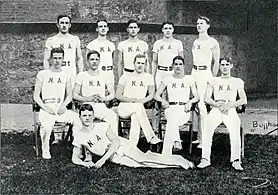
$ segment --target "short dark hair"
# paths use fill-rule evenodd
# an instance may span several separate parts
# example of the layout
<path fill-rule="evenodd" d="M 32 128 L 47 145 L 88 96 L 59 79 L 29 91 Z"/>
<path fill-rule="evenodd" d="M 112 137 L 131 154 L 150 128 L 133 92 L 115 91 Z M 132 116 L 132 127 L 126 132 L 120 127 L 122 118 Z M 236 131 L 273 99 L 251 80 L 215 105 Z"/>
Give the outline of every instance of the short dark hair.
<path fill-rule="evenodd" d="M 185 61 L 183 57 L 181 56 L 175 56 L 173 59 L 172 64 L 173 66 L 176 60 L 180 60 L 184 63 L 182 64 L 185 64 Z"/>
<path fill-rule="evenodd" d="M 86 104 L 82 104 L 79 110 L 79 116 L 81 116 L 81 112 L 86 110 L 91 111 L 94 113 L 94 111 L 93 107 L 89 104 L 85 103 Z"/>
<path fill-rule="evenodd" d="M 139 26 L 137 21 L 133 19 L 130 19 L 127 23 L 127 28 L 131 23 L 135 23 Z"/>
<path fill-rule="evenodd" d="M 219 60 L 219 62 L 220 64 L 222 60 L 226 60 L 227 62 L 232 63 L 232 58 L 228 56 L 223 56 L 225 57 L 221 57 Z"/>
<path fill-rule="evenodd" d="M 198 16 L 198 19 L 205 20 L 208 25 L 210 25 L 210 19 L 208 17 L 204 16 L 200 16 L 202 15 Z"/>
<path fill-rule="evenodd" d="M 57 23 L 59 23 L 59 20 L 64 17 L 70 18 L 69 19 L 71 24 L 71 17 L 68 15 L 64 14 L 60 14 L 57 18 Z"/>
<path fill-rule="evenodd" d="M 50 58 L 52 58 L 54 53 L 62 53 L 62 54 L 64 58 L 64 52 L 63 48 L 59 47 L 55 47 L 57 48 L 52 48 L 50 52 Z"/>
<path fill-rule="evenodd" d="M 86 58 L 87 56 L 87 60 L 89 60 L 89 59 L 92 54 L 96 54 L 100 59 L 100 53 L 98 51 L 92 50 L 88 52 Z"/>
<path fill-rule="evenodd" d="M 145 55 L 143 54 L 137 54 L 134 58 L 134 64 L 136 62 L 137 58 L 145 58 L 145 59 L 147 63 L 147 59 Z"/>
<path fill-rule="evenodd" d="M 105 19 L 100 19 L 96 21 L 97 28 L 98 27 L 98 23 L 101 22 L 106 22 L 108 24 L 107 20 Z"/>
<path fill-rule="evenodd" d="M 162 23 L 162 27 L 163 29 L 164 25 L 168 24 L 173 26 L 174 29 L 174 23 L 169 21 L 165 21 Z"/>

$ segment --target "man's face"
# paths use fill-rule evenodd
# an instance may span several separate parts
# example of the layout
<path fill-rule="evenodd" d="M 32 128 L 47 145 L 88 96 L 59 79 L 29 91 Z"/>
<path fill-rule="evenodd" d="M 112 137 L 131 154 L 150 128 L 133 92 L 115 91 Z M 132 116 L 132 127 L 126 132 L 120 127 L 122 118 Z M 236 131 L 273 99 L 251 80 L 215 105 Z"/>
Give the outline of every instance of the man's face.
<path fill-rule="evenodd" d="M 63 33 L 64 34 L 68 33 L 71 26 L 70 21 L 71 20 L 67 17 L 64 17 L 59 19 L 59 23 L 57 25 L 58 29 L 59 27 L 59 32 Z"/>
<path fill-rule="evenodd" d="M 62 53 L 53 53 L 53 55 L 51 59 L 51 63 L 54 68 L 57 69 L 61 68 L 61 67 L 63 63 L 63 58 L 64 58 Z"/>
<path fill-rule="evenodd" d="M 209 23 L 208 25 L 204 19 L 198 19 L 197 22 L 197 30 L 199 33 L 206 32 L 210 26 Z"/>
<path fill-rule="evenodd" d="M 136 61 L 134 62 L 135 70 L 136 71 L 139 73 L 145 72 L 144 71 L 144 70 L 146 63 L 146 59 L 142 57 L 140 58 L 136 58 Z"/>
<path fill-rule="evenodd" d="M 89 57 L 88 61 L 89 67 L 91 70 L 97 70 L 99 66 L 100 60 L 100 59 L 97 54 L 91 54 Z"/>
<path fill-rule="evenodd" d="M 221 60 L 220 64 L 220 68 L 221 74 L 226 75 L 230 74 L 231 69 L 233 66 L 233 64 L 232 64 L 226 60 Z"/>
<path fill-rule="evenodd" d="M 83 111 L 81 111 L 80 118 L 83 125 L 83 126 L 87 127 L 91 125 L 92 124 L 94 119 L 94 115 L 93 111 L 85 110 Z"/>
<path fill-rule="evenodd" d="M 173 67 L 175 73 L 177 74 L 181 73 L 184 69 L 184 64 L 182 60 L 178 59 L 177 58 L 174 62 Z"/>
<path fill-rule="evenodd" d="M 127 31 L 131 37 L 133 37 L 137 36 L 137 35 L 140 30 L 140 29 L 137 24 L 138 23 L 133 23 L 129 24 L 129 25 L 127 29 Z"/>
<path fill-rule="evenodd" d="M 104 36 L 106 36 L 109 30 L 108 24 L 104 21 L 101 21 L 97 23 L 97 26 L 96 31 L 97 31 L 99 35 Z"/>
<path fill-rule="evenodd" d="M 162 31 L 165 37 L 169 38 L 170 36 L 171 38 L 174 31 L 173 25 L 169 24 L 165 24 L 162 29 Z"/>

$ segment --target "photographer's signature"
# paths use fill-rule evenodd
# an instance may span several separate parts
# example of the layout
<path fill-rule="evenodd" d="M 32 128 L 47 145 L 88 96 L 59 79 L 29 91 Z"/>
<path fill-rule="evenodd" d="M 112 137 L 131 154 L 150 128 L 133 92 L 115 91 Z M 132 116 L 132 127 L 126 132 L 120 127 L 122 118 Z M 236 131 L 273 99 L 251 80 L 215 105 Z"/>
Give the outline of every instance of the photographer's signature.
<path fill-rule="evenodd" d="M 250 131 L 253 132 L 255 132 L 257 129 L 262 130 L 260 129 L 264 130 L 268 130 L 273 128 L 275 129 L 270 132 L 272 133 L 274 131 L 278 130 L 278 123 L 274 123 L 269 121 L 265 122 L 255 121 L 252 122 L 252 127 Z"/>

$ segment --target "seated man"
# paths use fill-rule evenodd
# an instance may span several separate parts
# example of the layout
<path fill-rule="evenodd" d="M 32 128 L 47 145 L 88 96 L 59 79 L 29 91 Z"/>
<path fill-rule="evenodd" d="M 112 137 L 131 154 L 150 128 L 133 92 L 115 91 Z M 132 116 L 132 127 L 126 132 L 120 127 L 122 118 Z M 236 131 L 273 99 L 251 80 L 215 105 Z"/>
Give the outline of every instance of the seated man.
<path fill-rule="evenodd" d="M 50 159 L 51 157 L 49 149 L 49 142 L 52 128 L 56 121 L 61 122 L 67 122 L 74 123 L 73 130 L 75 132 L 79 125 L 80 128 L 80 120 L 77 113 L 67 110 L 66 106 L 72 101 L 72 94 L 71 77 L 66 72 L 62 71 L 62 67 L 64 55 L 64 50 L 61 48 L 53 48 L 50 53 L 50 60 L 51 68 L 48 70 L 43 70 L 38 72 L 36 79 L 34 94 L 34 99 L 36 103 L 40 106 L 39 119 L 41 126 L 40 134 L 42 143 L 42 157 L 45 159 Z"/>
<path fill-rule="evenodd" d="M 74 146 L 72 156 L 72 161 L 74 164 L 81 165 L 87 167 L 93 167 L 100 168 L 109 158 L 111 162 L 131 167 L 142 167 L 163 168 L 180 167 L 186 169 L 195 167 L 193 163 L 185 159 L 181 156 L 177 155 L 168 156 L 166 157 L 160 154 L 149 152 L 144 153 L 136 147 L 129 145 L 130 142 L 126 139 L 118 136 L 111 130 L 110 126 L 106 123 L 93 124 L 94 114 L 93 107 L 89 104 L 83 104 L 80 109 L 79 113 L 81 121 L 83 126 L 74 139 L 73 144 Z M 83 161 L 79 158 L 80 150 L 82 146 L 86 147 L 89 151 L 101 157 L 96 163 Z"/>
<path fill-rule="evenodd" d="M 83 103 L 88 102 L 94 107 L 96 119 L 97 118 L 104 121 L 111 125 L 112 131 L 116 134 L 118 134 L 118 118 L 115 112 L 107 108 L 104 102 L 108 102 L 115 98 L 115 94 L 113 84 L 107 81 L 106 76 L 100 72 L 99 68 L 100 58 L 100 53 L 96 51 L 89 51 L 87 54 L 87 59 L 89 67 L 88 71 L 81 72 L 77 75 L 73 92 L 73 97 L 74 99 Z M 106 97 L 106 87 L 109 94 Z"/>
<path fill-rule="evenodd" d="M 240 153 L 241 149 L 240 132 L 240 119 L 236 111 L 236 107 L 243 106 L 241 105 L 247 104 L 247 98 L 244 89 L 244 83 L 240 78 L 231 77 L 231 69 L 233 65 L 230 58 L 220 58 L 220 65 L 221 77 L 215 77 L 210 81 L 208 82 L 207 89 L 205 97 L 205 102 L 213 107 L 209 114 L 205 117 L 204 122 L 204 134 L 202 137 L 202 141 L 203 145 L 202 150 L 202 158 L 198 168 L 204 168 L 210 165 L 210 162 L 212 139 L 215 128 L 223 122 L 227 128 L 230 136 L 231 153 L 231 157 L 232 167 L 236 170 L 242 171 L 243 169 L 241 165 L 241 157 Z M 240 99 L 236 100 L 237 94 L 238 94 Z M 213 94 L 214 99 L 211 98 Z"/>
<path fill-rule="evenodd" d="M 153 99 L 155 90 L 154 81 L 154 77 L 150 74 L 144 72 L 145 66 L 147 62 L 145 55 L 137 54 L 134 59 L 135 71 L 129 74 L 123 74 L 119 81 L 117 90 L 116 95 L 117 99 L 121 101 L 118 108 L 118 112 L 120 117 L 125 118 L 131 118 L 131 125 L 129 137 L 130 142 L 133 146 L 137 146 L 139 139 L 141 126 L 146 137 L 147 141 L 152 144 L 156 144 L 162 141 L 155 135 L 147 116 L 146 111 L 144 107 L 144 103 L 151 101 Z M 148 91 L 148 97 L 146 95 Z"/>
<path fill-rule="evenodd" d="M 163 78 L 161 83 L 155 95 L 155 99 L 161 102 L 163 107 L 166 108 L 165 113 L 165 117 L 167 120 L 165 135 L 163 143 L 163 147 L 162 154 L 167 155 L 171 155 L 173 147 L 174 145 L 174 149 L 178 150 L 182 149 L 180 137 L 179 132 L 179 126 L 183 125 L 189 120 L 190 116 L 190 111 L 193 103 L 199 102 L 199 97 L 197 92 L 196 85 L 192 76 L 190 75 L 185 75 L 184 70 L 184 58 L 180 56 L 176 56 L 173 59 L 172 65 L 175 72 L 171 75 L 168 75 Z M 168 100 L 162 98 L 161 96 L 166 87 L 167 88 Z M 192 93 L 193 98 L 189 100 L 190 94 L 190 89 Z"/>

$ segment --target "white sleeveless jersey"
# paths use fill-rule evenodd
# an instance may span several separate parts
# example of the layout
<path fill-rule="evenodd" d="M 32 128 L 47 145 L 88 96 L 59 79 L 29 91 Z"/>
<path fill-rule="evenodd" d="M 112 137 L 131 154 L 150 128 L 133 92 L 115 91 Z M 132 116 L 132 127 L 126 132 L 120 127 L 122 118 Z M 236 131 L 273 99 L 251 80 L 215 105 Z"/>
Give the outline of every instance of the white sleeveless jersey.
<path fill-rule="evenodd" d="M 122 52 L 123 53 L 124 67 L 125 68 L 127 68 L 132 70 L 136 69 L 134 67 L 134 57 L 138 54 L 143 54 L 148 51 L 148 44 L 145 42 L 141 40 L 135 41 L 126 40 L 121 42 L 120 42 L 118 46 L 118 50 Z"/>
<path fill-rule="evenodd" d="M 100 96 L 105 97 L 105 93 L 106 85 L 107 85 L 111 84 L 107 81 L 106 76 L 102 74 L 102 72 L 95 76 L 89 74 L 88 71 L 83 71 L 85 72 L 81 72 L 76 76 L 76 80 L 75 83 L 81 86 L 81 90 L 82 96 L 86 97 L 96 94 L 102 95 Z"/>
<path fill-rule="evenodd" d="M 162 39 L 155 41 L 153 48 L 153 52 L 157 53 L 158 55 L 158 65 L 168 67 L 172 65 L 173 58 L 178 55 L 178 53 L 183 51 L 183 46 L 181 41 L 176 39 L 174 39 L 170 42 L 167 42 Z"/>
<path fill-rule="evenodd" d="M 107 40 L 103 40 L 101 41 L 97 39 L 96 39 L 92 41 L 87 45 L 87 49 L 92 51 L 93 50 L 98 51 L 100 54 L 100 62 L 99 69 L 102 70 L 102 66 L 113 66 L 113 55 L 112 55 L 115 50 L 115 44 L 112 42 Z"/>
<path fill-rule="evenodd" d="M 123 74 L 120 79 L 118 83 L 124 86 L 124 91 L 123 95 L 129 98 L 134 98 L 141 99 L 146 97 L 148 86 L 154 85 L 154 78 L 151 74 L 147 73 L 143 73 L 142 75 L 135 76 L 131 74 Z"/>
<path fill-rule="evenodd" d="M 92 152 L 93 153 L 102 156 L 104 155 L 108 148 L 111 143 L 111 141 L 107 138 L 106 133 L 109 127 L 110 126 L 106 123 L 103 122 L 99 123 L 95 123 L 93 129 L 89 132 L 85 132 L 81 130 L 77 133 L 76 137 L 74 138 L 73 145 L 79 147 L 84 146 Z"/>
<path fill-rule="evenodd" d="M 164 77 L 162 81 L 167 88 L 167 90 L 168 98 L 169 102 L 185 102 L 189 101 L 190 93 L 190 87 L 194 84 L 194 80 L 193 76 L 189 75 L 185 75 L 184 77 L 180 79 L 173 77 L 173 75 L 168 75 Z"/>
<path fill-rule="evenodd" d="M 244 89 L 244 82 L 242 79 L 233 77 L 226 79 L 224 79 L 220 77 L 213 77 L 209 82 L 213 89 L 214 100 L 223 100 L 236 101 L 237 93 L 238 90 L 240 89 Z"/>
<path fill-rule="evenodd" d="M 71 74 L 76 75 L 76 58 L 77 48 L 80 47 L 80 39 L 76 36 L 68 34 L 66 37 L 61 37 L 57 35 L 54 36 L 47 39 L 45 46 L 47 48 L 50 50 L 53 48 L 58 47 L 62 47 L 64 50 L 65 54 L 63 63 L 62 68 L 64 70 Z"/>
<path fill-rule="evenodd" d="M 200 40 L 198 39 L 194 41 L 192 49 L 193 59 L 193 64 L 197 66 L 208 66 L 208 69 L 211 70 L 212 56 L 212 49 L 220 46 L 216 39 L 209 37 L 209 39 L 205 40 Z"/>
<path fill-rule="evenodd" d="M 68 74 L 63 71 L 59 72 L 53 72 L 50 70 L 41 70 L 37 75 L 37 79 L 41 81 L 42 83 L 42 92 L 41 90 L 42 100 L 46 103 L 51 104 L 51 107 L 56 111 L 63 102 L 65 98 L 66 84 L 69 82 L 71 82 L 71 78 Z"/>

